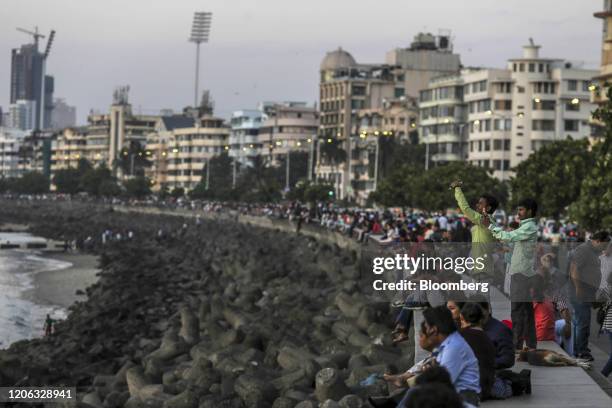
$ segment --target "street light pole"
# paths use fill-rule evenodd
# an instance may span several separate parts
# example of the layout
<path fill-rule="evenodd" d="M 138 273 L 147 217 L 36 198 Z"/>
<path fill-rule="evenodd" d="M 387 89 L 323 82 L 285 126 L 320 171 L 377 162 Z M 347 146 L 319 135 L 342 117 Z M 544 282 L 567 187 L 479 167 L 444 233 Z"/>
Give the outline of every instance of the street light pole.
<path fill-rule="evenodd" d="M 290 190 L 290 150 L 288 144 L 287 146 L 287 150 L 286 171 L 286 184 L 285 188 L 287 192 L 288 191 Z"/>
<path fill-rule="evenodd" d="M 375 162 L 374 175 L 374 191 L 378 190 L 377 189 L 378 174 L 379 160 L 379 149 L 380 151 L 379 144 L 379 136 L 375 136 L 376 138 Z"/>
<path fill-rule="evenodd" d="M 316 138 L 315 134 L 310 140 L 309 158 L 308 175 L 308 181 L 312 181 L 313 177 L 314 167 L 314 146 Z"/>
<path fill-rule="evenodd" d="M 235 189 L 236 187 L 236 170 L 237 172 L 236 165 L 236 158 L 234 155 L 233 160 L 233 166 L 232 183 L 232 189 Z"/>
<path fill-rule="evenodd" d="M 426 141 L 426 152 L 425 167 L 426 172 L 429 168 L 429 143 L 430 142 Z"/>
<path fill-rule="evenodd" d="M 206 162 L 207 169 L 206 178 L 206 188 L 204 189 L 208 190 L 209 189 L 210 177 L 210 158 L 207 157 Z"/>

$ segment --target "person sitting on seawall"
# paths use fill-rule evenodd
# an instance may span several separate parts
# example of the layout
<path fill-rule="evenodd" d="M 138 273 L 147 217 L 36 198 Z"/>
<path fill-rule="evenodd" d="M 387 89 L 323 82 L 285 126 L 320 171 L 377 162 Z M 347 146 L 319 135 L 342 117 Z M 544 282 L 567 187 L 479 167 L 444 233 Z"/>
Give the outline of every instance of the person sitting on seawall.
<path fill-rule="evenodd" d="M 493 344 L 495 352 L 494 360 L 495 376 L 490 394 L 490 398 L 495 399 L 504 399 L 514 396 L 521 395 L 524 393 L 529 394 L 531 391 L 530 370 L 524 370 L 520 373 L 515 373 L 509 370 L 515 363 L 515 356 L 511 329 L 490 315 L 490 304 L 478 295 L 470 298 L 470 303 L 479 305 L 483 315 L 480 325 L 482 327 L 485 334 Z M 469 303 L 449 300 L 447 306 L 452 314 L 456 324 L 461 325 L 461 316 L 463 307 Z M 474 351 L 477 345 L 471 343 L 466 337 L 466 339 Z M 470 318 L 476 322 L 478 316 Z M 477 358 L 479 357 L 475 350 Z"/>
<path fill-rule="evenodd" d="M 444 367 L 450 374 L 452 384 L 464 401 L 476 406 L 480 404 L 480 379 L 478 362 L 471 348 L 458 331 L 450 311 L 445 305 L 424 309 L 419 336 L 419 344 L 423 349 L 431 352 L 437 365 Z M 407 382 L 414 374 L 409 371 L 399 375 L 384 375 L 384 379 L 399 387 L 405 386 Z M 424 371 L 430 368 L 426 367 Z"/>
<path fill-rule="evenodd" d="M 508 369 L 514 366 L 515 360 L 512 332 L 507 326 L 497 319 L 492 316 L 490 308 L 490 304 L 486 301 L 479 301 L 478 304 L 482 307 L 484 315 L 482 326 L 485 333 L 492 342 L 496 350 L 495 363 L 495 367 L 497 370 Z"/>
<path fill-rule="evenodd" d="M 480 305 L 476 303 L 465 303 L 460 311 L 460 333 L 472 349 L 478 361 L 479 369 L 481 393 L 481 399 L 484 400 L 491 398 L 491 389 L 495 380 L 495 361 L 496 351 L 492 342 L 482 329 L 482 322 L 484 318 L 484 313 Z"/>
<path fill-rule="evenodd" d="M 571 355 L 573 354 L 572 327 L 572 315 L 567 298 L 561 291 L 554 287 L 549 275 L 545 269 L 540 268 L 533 282 L 532 292 L 537 341 L 554 341 L 561 346 Z M 562 318 L 557 320 L 557 313 Z"/>
<path fill-rule="evenodd" d="M 397 408 L 433 408 L 437 407 L 454 408 L 473 408 L 474 405 L 463 402 L 461 398 L 455 390 L 452 383 L 450 375 L 445 368 L 438 366 L 427 370 L 417 377 L 415 381 L 415 386 L 408 391 L 402 400 L 397 406 Z"/>

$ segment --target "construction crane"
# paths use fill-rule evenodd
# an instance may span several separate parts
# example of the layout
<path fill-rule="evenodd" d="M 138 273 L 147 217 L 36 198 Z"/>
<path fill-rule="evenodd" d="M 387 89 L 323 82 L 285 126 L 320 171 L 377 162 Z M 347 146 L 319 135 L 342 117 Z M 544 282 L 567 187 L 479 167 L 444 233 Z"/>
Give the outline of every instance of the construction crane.
<path fill-rule="evenodd" d="M 39 34 L 38 30 L 38 26 L 35 26 L 35 30 L 33 31 L 21 28 L 16 28 L 18 32 L 19 31 L 25 33 L 32 36 L 34 39 L 34 43 L 37 50 L 38 50 L 39 39 L 41 38 L 45 38 L 45 35 L 41 34 Z"/>

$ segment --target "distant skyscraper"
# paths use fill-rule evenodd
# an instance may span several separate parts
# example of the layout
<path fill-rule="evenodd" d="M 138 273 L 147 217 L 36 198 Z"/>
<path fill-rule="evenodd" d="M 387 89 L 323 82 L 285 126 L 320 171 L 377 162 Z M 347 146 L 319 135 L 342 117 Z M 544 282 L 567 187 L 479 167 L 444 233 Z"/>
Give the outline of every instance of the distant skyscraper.
<path fill-rule="evenodd" d="M 62 129 L 68 127 L 72 127 L 76 125 L 76 108 L 67 104 L 63 98 L 56 98 L 53 106 L 53 110 L 51 114 L 51 122 L 50 126 L 54 129 Z"/>
<path fill-rule="evenodd" d="M 18 100 L 9 106 L 9 113 L 7 126 L 11 128 L 23 130 L 31 130 L 35 128 L 36 118 L 37 120 L 35 105 L 35 101 L 29 100 Z"/>
<path fill-rule="evenodd" d="M 36 116 L 35 123 L 35 128 L 39 128 L 41 99 L 41 84 L 43 59 L 44 55 L 38 49 L 37 45 L 33 44 L 27 44 L 12 50 L 11 69 L 10 99 L 10 103 L 13 104 L 20 100 L 30 100 L 35 101 Z M 51 116 L 54 86 L 54 80 L 52 76 L 45 75 L 45 122 L 43 127 L 49 127 Z"/>

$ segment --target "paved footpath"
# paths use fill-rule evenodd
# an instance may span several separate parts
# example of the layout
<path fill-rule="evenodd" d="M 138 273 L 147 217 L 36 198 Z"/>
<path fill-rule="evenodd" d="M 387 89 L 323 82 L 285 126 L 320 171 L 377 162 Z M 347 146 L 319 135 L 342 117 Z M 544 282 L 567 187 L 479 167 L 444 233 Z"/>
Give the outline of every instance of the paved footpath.
<path fill-rule="evenodd" d="M 612 408 L 612 399 L 604 389 L 611 386 L 602 376 L 598 377 L 604 381 L 599 383 L 580 367 L 547 367 L 531 366 L 525 362 L 516 362 L 512 370 L 517 373 L 524 369 L 531 369 L 532 394 L 515 397 L 505 400 L 484 402 L 481 406 L 486 407 L 556 408 L 570 407 L 599 408 Z M 510 304 L 505 295 L 495 289 L 491 293 L 490 301 L 492 306 L 494 316 L 499 320 L 510 319 Z M 538 348 L 552 350 L 566 354 L 555 342 L 539 342 Z M 429 354 L 416 345 L 415 354 L 417 362 Z M 422 312 L 416 311 L 414 318 L 415 327 L 419 328 L 422 320 Z M 418 345 L 418 337 L 415 337 L 415 344 Z M 418 336 L 418 330 L 415 330 L 415 336 Z"/>
<path fill-rule="evenodd" d="M 612 399 L 584 369 L 579 367 L 544 367 L 532 366 L 524 362 L 517 362 L 512 370 L 519 373 L 522 369 L 531 369 L 532 394 L 515 397 L 501 401 L 491 401 L 481 404 L 486 407 L 509 407 L 536 408 L 553 407 L 557 408 L 570 407 L 612 408 Z M 495 317 L 501 320 L 510 318 L 510 304 L 504 295 L 495 289 L 491 295 L 492 306 Z M 538 348 L 553 350 L 558 352 L 565 353 L 555 342 L 539 342 Z"/>

